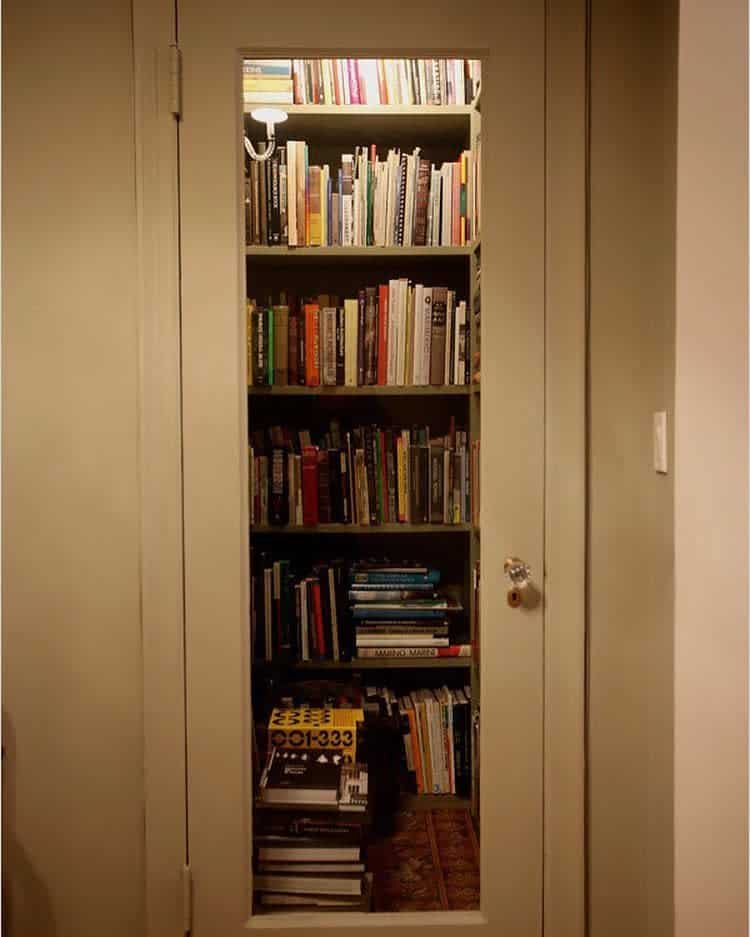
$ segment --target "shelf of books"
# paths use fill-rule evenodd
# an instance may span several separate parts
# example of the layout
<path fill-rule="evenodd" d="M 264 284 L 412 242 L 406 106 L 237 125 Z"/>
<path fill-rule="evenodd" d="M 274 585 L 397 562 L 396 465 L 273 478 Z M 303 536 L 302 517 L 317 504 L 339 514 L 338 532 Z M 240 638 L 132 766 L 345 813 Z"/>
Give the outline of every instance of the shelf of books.
<path fill-rule="evenodd" d="M 244 61 L 243 82 L 247 147 L 245 191 L 249 513 L 254 793 L 253 849 L 255 906 L 258 913 L 298 910 L 410 911 L 411 884 L 401 883 L 393 862 L 395 843 L 405 850 L 429 838 L 433 860 L 424 910 L 451 910 L 453 864 L 441 860 L 442 843 L 466 847 L 466 864 L 462 907 L 478 906 L 478 629 L 480 491 L 479 290 L 481 261 L 479 63 L 466 60 L 278 59 Z M 262 127 L 250 113 L 263 105 L 285 110 L 268 159 Z"/>

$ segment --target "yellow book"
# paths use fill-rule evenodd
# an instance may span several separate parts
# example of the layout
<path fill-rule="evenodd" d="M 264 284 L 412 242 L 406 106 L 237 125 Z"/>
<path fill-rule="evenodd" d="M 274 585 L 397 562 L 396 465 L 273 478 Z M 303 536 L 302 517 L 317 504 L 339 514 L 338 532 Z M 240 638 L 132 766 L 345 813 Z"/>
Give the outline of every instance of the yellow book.
<path fill-rule="evenodd" d="M 320 166 L 310 166 L 308 172 L 309 206 L 309 223 L 308 246 L 322 246 L 322 216 L 321 193 L 321 182 L 322 172 Z"/>
<path fill-rule="evenodd" d="M 362 709 L 345 709 L 300 707 L 295 709 L 273 708 L 268 725 L 269 744 L 279 748 L 289 749 L 302 748 L 341 751 L 347 764 L 356 762 L 358 725 L 364 721 L 364 713 Z"/>

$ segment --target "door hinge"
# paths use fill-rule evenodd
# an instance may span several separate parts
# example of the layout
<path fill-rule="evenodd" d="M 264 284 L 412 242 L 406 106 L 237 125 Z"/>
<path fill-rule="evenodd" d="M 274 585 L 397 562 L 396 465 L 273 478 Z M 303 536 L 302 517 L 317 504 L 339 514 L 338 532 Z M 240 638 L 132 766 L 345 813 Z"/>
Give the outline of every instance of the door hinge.
<path fill-rule="evenodd" d="M 170 112 L 178 121 L 181 117 L 182 85 L 182 64 L 181 51 L 177 44 L 170 44 L 170 51 L 169 76 L 169 100 Z"/>
<path fill-rule="evenodd" d="M 189 935 L 192 930 L 192 874 L 190 866 L 186 864 L 181 869 L 183 900 L 183 931 L 185 935 Z"/>

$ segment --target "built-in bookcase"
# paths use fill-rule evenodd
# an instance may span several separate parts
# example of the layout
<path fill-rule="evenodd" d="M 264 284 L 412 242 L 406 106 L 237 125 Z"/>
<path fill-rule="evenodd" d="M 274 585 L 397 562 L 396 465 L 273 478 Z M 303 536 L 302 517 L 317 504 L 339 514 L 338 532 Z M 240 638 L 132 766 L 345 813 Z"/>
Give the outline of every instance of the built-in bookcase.
<path fill-rule="evenodd" d="M 383 427 L 425 424 L 445 434 L 450 417 L 467 430 L 471 441 L 480 440 L 481 395 L 478 375 L 481 236 L 475 229 L 468 243 L 450 246 L 295 246 L 248 243 L 246 247 L 247 299 L 277 303 L 282 292 L 300 296 L 326 294 L 343 299 L 358 296 L 358 290 L 397 278 L 446 287 L 467 303 L 470 345 L 468 384 L 317 386 L 293 384 L 258 387 L 248 373 L 248 422 L 250 433 L 275 425 L 292 425 L 321 431 L 333 418 L 343 425 L 376 424 Z M 284 661 L 253 659 L 253 694 L 272 692 L 296 680 L 350 678 L 361 673 L 363 685 L 396 687 L 471 686 L 472 724 L 477 724 L 480 702 L 477 586 L 480 534 L 477 512 L 465 522 L 447 524 L 386 522 L 378 525 L 330 523 L 297 526 L 256 523 L 250 526 L 251 563 L 261 552 L 290 556 L 303 565 L 327 557 L 365 558 L 385 555 L 395 560 L 416 559 L 442 570 L 444 584 L 462 606 L 456 625 L 458 642 L 472 645 L 472 657 L 447 658 Z M 374 145 L 382 158 L 392 146 L 411 153 L 416 146 L 434 164 L 455 160 L 468 150 L 475 161 L 477 186 L 481 177 L 481 100 L 478 94 L 470 104 L 329 104 L 270 102 L 288 116 L 275 127 L 277 147 L 301 139 L 309 145 L 309 164 L 339 166 L 342 154 Z M 403 794 L 402 804 L 411 809 L 465 806 L 478 811 L 478 788 L 475 780 L 472 796 Z M 252 141 L 262 141 L 265 129 L 249 114 L 260 102 L 245 103 L 245 132 Z M 477 751 L 473 744 L 474 779 L 478 778 Z"/>

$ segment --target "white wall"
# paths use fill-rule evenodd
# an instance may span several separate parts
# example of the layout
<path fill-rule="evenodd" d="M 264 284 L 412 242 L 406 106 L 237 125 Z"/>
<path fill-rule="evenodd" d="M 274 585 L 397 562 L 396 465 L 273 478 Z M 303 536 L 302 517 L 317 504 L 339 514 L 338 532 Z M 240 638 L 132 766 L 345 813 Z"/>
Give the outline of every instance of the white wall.
<path fill-rule="evenodd" d="M 710 4 L 694 0 L 681 3 L 678 172 L 675 496 L 676 596 L 675 663 L 675 937 L 744 937 L 747 933 L 747 846 L 748 484 L 747 131 L 747 2 L 739 0 Z"/>
<path fill-rule="evenodd" d="M 5 747 L 3 809 L 5 898 L 11 935 L 30 937 L 137 937 L 144 929 L 142 681 L 139 601 L 137 437 L 138 376 L 135 301 L 135 213 L 131 12 L 129 0 L 53 2 L 49 0 L 10 0 L 3 7 L 3 737 Z"/>

